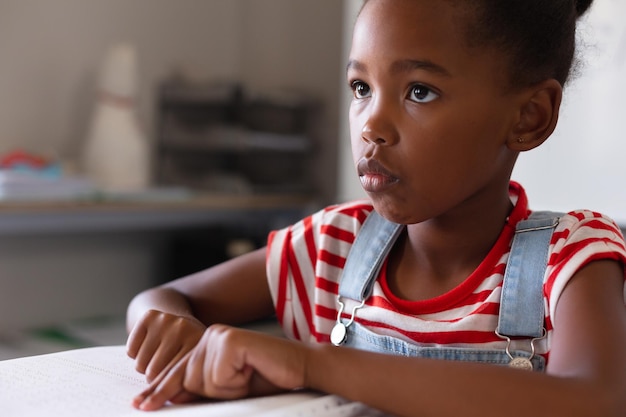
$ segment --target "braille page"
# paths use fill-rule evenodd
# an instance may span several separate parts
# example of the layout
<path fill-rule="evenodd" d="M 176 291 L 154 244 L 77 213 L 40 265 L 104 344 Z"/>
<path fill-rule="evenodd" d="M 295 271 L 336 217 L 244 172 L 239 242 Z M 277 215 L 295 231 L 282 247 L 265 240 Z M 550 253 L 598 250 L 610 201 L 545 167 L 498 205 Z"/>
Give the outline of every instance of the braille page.
<path fill-rule="evenodd" d="M 183 417 L 204 416 L 235 417 L 252 415 L 301 417 L 326 416 L 348 417 L 362 406 L 348 402 L 336 396 L 304 392 L 298 392 L 268 397 L 222 402 L 205 402 L 193 404 L 167 406 L 159 411 L 148 413 L 134 409 L 131 405 L 132 398 L 148 386 L 143 376 L 135 371 L 133 361 L 126 356 L 124 345 L 81 349 L 30 357 L 0 361 L 0 416 L 7 417 L 63 417 L 160 416 L 179 416 Z M 281 415 L 280 410 L 286 410 Z M 336 410 L 337 414 L 329 411 Z"/>

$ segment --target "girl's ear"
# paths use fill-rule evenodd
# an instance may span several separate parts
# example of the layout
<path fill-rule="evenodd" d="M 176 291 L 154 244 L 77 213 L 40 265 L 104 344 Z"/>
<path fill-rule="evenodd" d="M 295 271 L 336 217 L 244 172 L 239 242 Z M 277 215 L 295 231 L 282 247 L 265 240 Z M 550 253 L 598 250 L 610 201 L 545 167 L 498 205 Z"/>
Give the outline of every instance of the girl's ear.
<path fill-rule="evenodd" d="M 559 111 L 562 98 L 562 87 L 560 83 L 554 79 L 548 79 L 525 90 L 521 95 L 522 99 L 517 122 L 511 132 L 506 145 L 512 150 L 519 152 L 530 150 L 542 144 L 553 132 L 557 124 Z"/>

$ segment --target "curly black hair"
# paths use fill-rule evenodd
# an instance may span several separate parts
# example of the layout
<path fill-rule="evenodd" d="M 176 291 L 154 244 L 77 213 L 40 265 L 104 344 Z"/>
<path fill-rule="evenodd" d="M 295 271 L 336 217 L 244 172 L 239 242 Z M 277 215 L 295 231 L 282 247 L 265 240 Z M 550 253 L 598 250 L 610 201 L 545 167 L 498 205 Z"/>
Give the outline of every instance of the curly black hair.
<path fill-rule="evenodd" d="M 593 0 L 473 0 L 472 4 L 475 20 L 467 25 L 468 37 L 472 45 L 485 46 L 493 46 L 507 54 L 510 58 L 508 63 L 509 83 L 514 86 L 527 86 L 549 78 L 553 78 L 565 85 L 571 73 L 576 51 L 576 27 L 578 19 L 590 8 Z"/>

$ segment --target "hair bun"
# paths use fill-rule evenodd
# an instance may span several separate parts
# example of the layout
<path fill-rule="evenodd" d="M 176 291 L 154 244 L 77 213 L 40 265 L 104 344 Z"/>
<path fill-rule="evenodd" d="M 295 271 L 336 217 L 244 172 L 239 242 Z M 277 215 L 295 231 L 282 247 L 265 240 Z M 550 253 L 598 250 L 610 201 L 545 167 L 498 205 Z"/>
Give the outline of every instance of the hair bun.
<path fill-rule="evenodd" d="M 576 5 L 576 11 L 578 16 L 582 15 L 588 10 L 591 5 L 593 1 L 594 0 L 577 0 L 575 1 Z"/>

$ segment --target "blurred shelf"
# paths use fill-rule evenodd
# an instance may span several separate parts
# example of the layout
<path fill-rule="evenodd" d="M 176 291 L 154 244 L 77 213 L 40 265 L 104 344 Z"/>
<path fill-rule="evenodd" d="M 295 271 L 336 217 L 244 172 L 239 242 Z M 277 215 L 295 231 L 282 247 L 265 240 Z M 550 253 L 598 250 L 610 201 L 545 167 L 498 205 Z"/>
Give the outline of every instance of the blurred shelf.
<path fill-rule="evenodd" d="M 156 198 L 123 198 L 100 200 L 89 199 L 48 201 L 0 201 L 0 235 L 80 232 L 157 230 L 230 224 L 252 224 L 260 222 L 285 225 L 303 216 L 314 205 L 309 195 L 255 195 L 206 194 L 202 193 L 185 198 L 160 199 Z"/>

